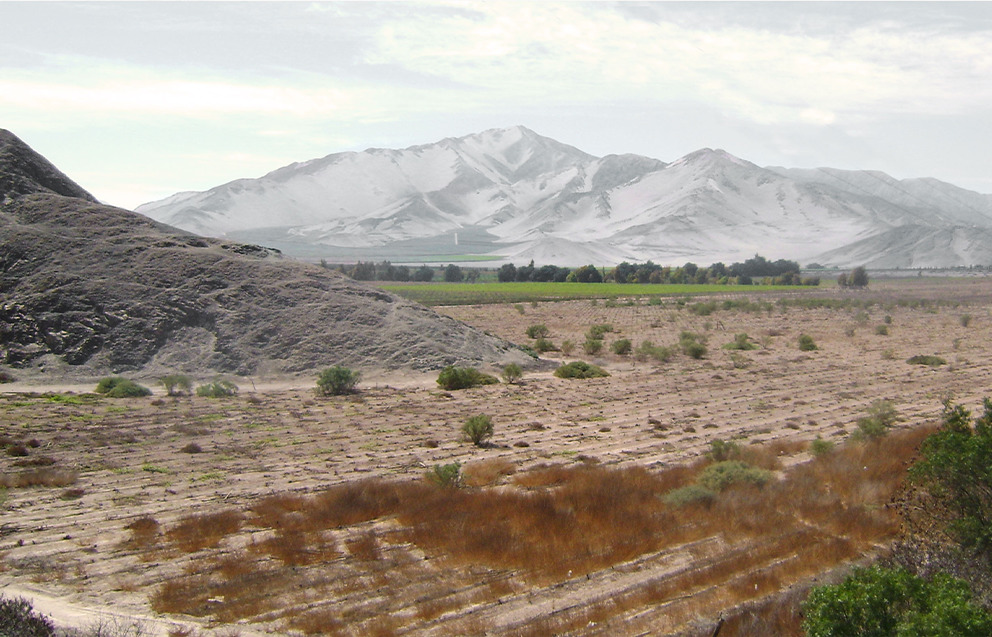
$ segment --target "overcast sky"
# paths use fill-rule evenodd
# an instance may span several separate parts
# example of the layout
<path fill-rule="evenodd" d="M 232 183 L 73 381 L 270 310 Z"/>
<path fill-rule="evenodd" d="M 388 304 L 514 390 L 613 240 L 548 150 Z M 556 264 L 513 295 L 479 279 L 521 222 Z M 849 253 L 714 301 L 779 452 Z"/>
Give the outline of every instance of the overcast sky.
<path fill-rule="evenodd" d="M 703 147 L 719 148 L 760 165 L 882 170 L 898 178 L 932 176 L 985 194 L 992 192 L 992 3 L 794 3 L 472 2 L 192 3 L 0 2 L 0 127 L 11 130 L 102 201 L 128 208 L 184 190 L 204 190 L 241 177 L 256 177 L 292 162 L 368 147 L 398 148 L 519 124 L 595 155 L 635 153 L 669 161 Z"/>

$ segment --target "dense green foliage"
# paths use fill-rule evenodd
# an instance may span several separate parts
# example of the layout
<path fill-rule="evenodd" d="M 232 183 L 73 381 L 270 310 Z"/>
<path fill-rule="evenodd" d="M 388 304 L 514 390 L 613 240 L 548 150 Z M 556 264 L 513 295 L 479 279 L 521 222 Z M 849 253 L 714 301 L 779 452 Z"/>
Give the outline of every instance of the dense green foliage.
<path fill-rule="evenodd" d="M 196 390 L 196 396 L 205 397 L 219 398 L 232 396 L 237 394 L 239 389 L 235 383 L 227 380 L 219 380 L 198 386 Z"/>
<path fill-rule="evenodd" d="M 459 462 L 454 462 L 443 465 L 434 465 L 432 469 L 427 472 L 427 479 L 441 487 L 452 488 L 459 486 L 461 482 L 461 466 Z"/>
<path fill-rule="evenodd" d="M 509 384 L 513 384 L 517 382 L 522 378 L 523 372 L 522 368 L 517 363 L 509 363 L 503 368 L 502 377 L 505 383 Z"/>
<path fill-rule="evenodd" d="M 907 359 L 906 363 L 924 365 L 934 367 L 940 366 L 946 364 L 947 361 L 941 357 L 934 355 L 916 355 Z"/>
<path fill-rule="evenodd" d="M 550 335 L 550 331 L 544 324 L 536 324 L 528 327 L 526 331 L 528 338 L 537 339 L 546 337 Z"/>
<path fill-rule="evenodd" d="M 439 374 L 437 381 L 438 385 L 447 390 L 456 390 L 498 383 L 498 378 L 479 371 L 474 368 L 447 366 Z"/>
<path fill-rule="evenodd" d="M 870 405 L 867 411 L 867 415 L 860 418 L 856 422 L 858 429 L 855 433 L 856 439 L 867 440 L 877 439 L 884 436 L 897 420 L 898 414 L 891 402 L 886 400 L 877 400 Z"/>
<path fill-rule="evenodd" d="M 0 634 L 4 637 L 51 637 L 56 634 L 54 625 L 48 618 L 34 611 L 30 602 L 21 598 L 9 598 L 0 594 Z"/>
<path fill-rule="evenodd" d="M 317 382 L 317 393 L 324 396 L 337 395 L 341 395 L 355 392 L 357 384 L 360 380 L 361 374 L 343 366 L 333 366 L 322 371 L 319 376 Z"/>
<path fill-rule="evenodd" d="M 600 367 L 581 361 L 573 361 L 573 362 L 565 364 L 555 370 L 554 375 L 560 378 L 585 379 L 610 376 L 610 374 Z"/>
<path fill-rule="evenodd" d="M 699 475 L 696 482 L 701 486 L 714 492 L 718 492 L 732 485 L 739 484 L 752 484 L 758 486 L 764 486 L 772 477 L 771 472 L 748 464 L 739 460 L 725 460 L 707 466 Z"/>
<path fill-rule="evenodd" d="M 172 396 L 187 394 L 191 392 L 192 388 L 192 380 L 189 376 L 182 374 L 171 374 L 161 378 L 159 382 L 166 389 L 167 395 Z"/>
<path fill-rule="evenodd" d="M 812 336 L 805 334 L 801 334 L 798 338 L 798 347 L 800 351 L 814 351 L 818 349 Z"/>
<path fill-rule="evenodd" d="M 966 583 L 945 574 L 937 574 L 929 581 L 913 575 L 904 569 L 889 569 L 875 566 L 867 568 L 856 568 L 842 583 L 814 588 L 803 607 L 805 618 L 803 628 L 808 637 L 987 637 L 992 634 L 992 615 L 971 600 L 971 593 Z"/>
<path fill-rule="evenodd" d="M 490 416 L 484 414 L 480 414 L 467 419 L 463 425 L 462 430 L 466 437 L 477 446 L 481 446 L 486 439 L 491 438 L 494 432 L 494 427 Z"/>
<path fill-rule="evenodd" d="M 985 398 L 983 416 L 972 419 L 970 412 L 960 405 L 945 403 L 941 428 L 921 444 L 920 459 L 910 470 L 911 477 L 925 487 L 958 517 L 951 524 L 950 532 L 965 546 L 974 549 L 992 563 L 992 400 Z"/>
<path fill-rule="evenodd" d="M 679 338 L 679 347 L 682 353 L 694 359 L 702 359 L 708 351 L 706 346 L 707 338 L 703 335 L 686 331 L 681 331 Z"/>
<path fill-rule="evenodd" d="M 121 377 L 113 376 L 115 377 L 106 377 L 100 380 L 95 390 L 98 393 L 114 398 L 118 398 L 139 397 L 151 395 L 151 390 L 128 379 Z"/>
<path fill-rule="evenodd" d="M 632 342 L 628 339 L 625 338 L 614 341 L 611 345 L 611 351 L 615 354 L 622 356 L 625 356 L 630 354 L 632 350 Z"/>

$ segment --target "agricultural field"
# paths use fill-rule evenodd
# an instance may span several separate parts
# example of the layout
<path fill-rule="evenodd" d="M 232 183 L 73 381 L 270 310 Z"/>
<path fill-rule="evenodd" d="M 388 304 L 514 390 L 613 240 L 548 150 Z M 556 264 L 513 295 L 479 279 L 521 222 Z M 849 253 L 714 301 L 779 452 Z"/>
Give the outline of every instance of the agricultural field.
<path fill-rule="evenodd" d="M 124 634 L 197 635 L 711 635 L 723 616 L 721 635 L 798 634 L 797 604 L 813 579 L 884 553 L 901 534 L 900 500 L 907 466 L 948 398 L 975 409 L 992 391 L 992 279 L 882 280 L 868 290 L 810 289 L 762 292 L 706 288 L 707 295 L 661 297 L 632 294 L 614 299 L 529 300 L 439 307 L 439 311 L 524 346 L 549 345 L 540 370 L 524 370 L 521 380 L 453 391 L 438 388 L 435 375 L 368 376 L 352 396 L 317 397 L 313 377 L 235 379 L 242 391 L 235 397 L 164 396 L 114 400 L 71 387 L 0 386 L 0 588 L 31 597 L 37 607 L 69 623 L 112 622 Z M 605 368 L 608 378 L 558 379 L 552 368 L 579 359 Z M 492 417 L 493 437 L 475 446 L 461 432 L 467 418 L 482 414 Z M 862 422 L 887 404 L 886 435 L 870 434 Z M 597 352 L 587 353 L 588 340 L 602 341 Z"/>

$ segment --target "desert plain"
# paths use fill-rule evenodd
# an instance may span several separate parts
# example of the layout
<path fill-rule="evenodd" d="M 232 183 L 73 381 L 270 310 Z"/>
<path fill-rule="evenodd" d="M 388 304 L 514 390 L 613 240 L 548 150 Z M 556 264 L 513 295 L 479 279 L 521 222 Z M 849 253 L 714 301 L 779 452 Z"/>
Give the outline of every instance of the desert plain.
<path fill-rule="evenodd" d="M 64 385 L 51 378 L 25 378 L 0 386 L 0 432 L 7 450 L 0 459 L 0 591 L 26 597 L 61 625 L 102 625 L 119 635 L 482 635 L 711 635 L 722 617 L 736 617 L 720 635 L 745 634 L 771 606 L 796 607 L 789 593 L 855 561 L 883 554 L 905 529 L 896 501 L 920 431 L 936 423 L 945 399 L 976 409 L 992 391 L 992 276 L 874 279 L 868 290 L 812 289 L 692 297 L 628 298 L 435 308 L 451 317 L 521 345 L 531 345 L 526 328 L 543 323 L 553 344 L 573 341 L 573 352 L 550 351 L 518 381 L 447 392 L 436 384 L 437 374 L 366 371 L 355 395 L 323 397 L 314 393 L 316 375 L 235 377 L 241 392 L 233 397 L 166 396 L 154 377 L 129 376 L 155 389 L 150 398 L 110 399 L 90 393 L 95 383 Z M 688 485 L 720 447 L 771 473 L 771 481 L 678 507 L 665 498 L 672 490 Z M 889 401 L 898 415 L 894 429 L 881 441 L 855 441 L 859 419 L 879 400 Z M 609 346 L 617 339 L 674 347 L 668 360 L 614 354 Z M 585 359 L 610 371 L 607 378 L 563 379 L 551 375 L 558 363 Z M 462 424 L 477 413 L 491 416 L 494 435 L 481 447 L 464 440 Z M 682 331 L 704 335 L 708 352 L 697 360 L 674 348 Z M 581 348 L 592 325 L 610 325 L 601 353 L 589 356 Z M 445 486 L 426 478 L 457 462 L 458 484 Z M 744 351 L 723 348 L 744 332 L 757 347 Z M 945 364 L 923 365 L 907 362 L 916 355 L 938 356 Z M 831 451 L 815 455 L 810 446 L 816 439 L 833 443 Z M 811 335 L 818 349 L 800 351 L 799 335 Z"/>

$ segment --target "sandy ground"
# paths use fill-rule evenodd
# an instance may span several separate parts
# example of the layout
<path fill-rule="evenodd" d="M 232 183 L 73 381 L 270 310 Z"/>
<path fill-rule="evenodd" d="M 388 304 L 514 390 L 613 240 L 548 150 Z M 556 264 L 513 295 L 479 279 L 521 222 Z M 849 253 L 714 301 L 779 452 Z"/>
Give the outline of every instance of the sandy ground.
<path fill-rule="evenodd" d="M 93 385 L 26 382 L 0 386 L 0 435 L 36 443 L 25 456 L 4 456 L 0 461 L 4 475 L 23 471 L 24 461 L 43 456 L 54 460 L 53 467 L 77 472 L 77 482 L 60 488 L 8 488 L 0 507 L 0 588 L 6 594 L 28 596 L 60 622 L 73 625 L 138 617 L 146 634 L 164 634 L 178 624 L 225 630 L 196 618 L 159 616 L 149 608 L 148 592 L 183 567 L 184 561 L 146 562 L 124 547 L 127 523 L 148 514 L 166 526 L 191 513 L 247 506 L 261 495 L 286 492 L 309 493 L 330 485 L 370 476 L 417 479 L 435 464 L 503 459 L 520 472 L 546 464 L 588 462 L 664 467 L 700 456 L 714 439 L 762 442 L 786 439 L 844 439 L 873 400 L 892 400 L 906 427 L 935 419 L 946 397 L 975 408 L 992 392 L 992 281 L 976 280 L 881 282 L 870 292 L 840 295 L 853 300 L 881 299 L 882 306 L 830 308 L 775 307 L 770 311 L 721 310 L 702 317 L 670 301 L 660 305 L 574 301 L 520 306 L 474 306 L 442 308 L 443 313 L 525 345 L 527 326 L 545 324 L 555 345 L 571 339 L 577 346 L 571 357 L 549 352 L 549 360 L 590 360 L 611 370 L 610 378 L 585 381 L 561 380 L 546 372 L 525 375 L 522 383 L 451 392 L 439 390 L 432 375 L 366 373 L 359 396 L 316 398 L 310 377 L 237 379 L 242 393 L 232 400 L 159 396 L 134 400 L 54 400 L 27 392 L 58 391 L 73 399 Z M 489 619 L 537 617 L 564 603 L 581 604 L 616 585 L 616 570 L 544 590 L 510 593 L 482 613 Z M 610 344 L 619 337 L 671 346 L 683 330 L 707 335 L 710 351 L 701 361 L 679 355 L 664 364 L 609 353 Z M 491 414 L 496 428 L 491 447 L 478 448 L 464 442 L 458 430 L 467 415 Z M 580 347 L 591 324 L 612 324 L 602 355 L 585 356 Z M 683 558 L 659 556 L 627 571 L 627 585 L 655 569 L 675 569 Z M 761 346 L 734 362 L 723 345 L 743 331 Z M 940 355 L 949 364 L 932 368 L 905 362 L 916 354 Z M 820 349 L 803 353 L 796 348 L 799 333 L 812 335 Z M 239 634 L 250 635 L 272 627 L 238 625 Z M 427 583 L 437 575 L 425 565 L 415 573 Z M 196 442 L 201 453 L 181 451 Z"/>

